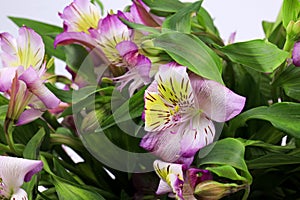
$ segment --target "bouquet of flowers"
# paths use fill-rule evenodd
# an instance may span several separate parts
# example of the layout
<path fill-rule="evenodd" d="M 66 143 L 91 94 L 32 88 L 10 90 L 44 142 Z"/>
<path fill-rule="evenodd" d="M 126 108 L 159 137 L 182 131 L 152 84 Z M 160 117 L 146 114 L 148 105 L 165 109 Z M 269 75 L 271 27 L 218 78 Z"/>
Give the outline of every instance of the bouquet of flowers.
<path fill-rule="evenodd" d="M 23 200 L 27 199 L 48 200 L 52 199 L 93 200 L 166 199 L 173 198 L 181 200 L 212 199 L 295 199 L 300 197 L 300 67 L 300 2 L 296 0 L 284 0 L 276 22 L 262 22 L 266 38 L 234 43 L 234 32 L 228 42 L 223 41 L 210 15 L 202 6 L 202 0 L 191 3 L 184 3 L 177 0 L 135 0 L 122 11 L 104 13 L 102 3 L 98 0 L 75 0 L 59 13 L 63 23 L 63 28 L 30 19 L 10 17 L 12 21 L 20 27 L 18 37 L 6 32 L 0 34 L 1 59 L 3 66 L 0 71 L 0 199 Z M 57 59 L 64 61 L 68 74 L 60 75 L 55 73 Z"/>

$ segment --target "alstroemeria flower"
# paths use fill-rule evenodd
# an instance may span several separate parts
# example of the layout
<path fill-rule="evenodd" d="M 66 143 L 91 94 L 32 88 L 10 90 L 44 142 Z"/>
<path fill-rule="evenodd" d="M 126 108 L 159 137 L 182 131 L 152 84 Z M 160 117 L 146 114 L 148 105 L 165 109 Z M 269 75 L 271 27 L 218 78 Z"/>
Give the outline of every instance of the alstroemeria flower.
<path fill-rule="evenodd" d="M 23 185 L 24 181 L 27 182 L 31 180 L 32 176 L 42 170 L 43 166 L 43 162 L 42 161 L 19 158 L 4 156 L 0 156 L 0 199 L 5 198 L 13 200 L 28 200 L 27 193 L 20 187 Z"/>
<path fill-rule="evenodd" d="M 185 165 L 181 164 L 177 164 L 164 162 L 159 160 L 155 160 L 153 165 L 156 173 L 160 178 L 159 186 L 156 192 L 159 195 L 168 193 L 170 197 L 174 197 L 180 200 L 195 200 L 194 194 L 194 190 L 197 184 L 207 180 L 212 180 L 212 174 L 207 170 L 193 168 L 187 169 Z"/>
<path fill-rule="evenodd" d="M 146 57 L 138 52 L 138 48 L 136 44 L 130 41 L 125 41 L 118 43 L 116 47 L 121 57 L 122 55 L 124 67 L 126 67 L 128 71 L 123 75 L 118 77 L 114 78 L 114 80 L 122 84 L 117 88 L 121 91 L 125 85 L 126 85 L 130 82 L 131 82 L 129 88 L 129 95 L 132 96 L 135 90 L 143 86 L 144 85 L 149 84 L 151 79 L 150 79 L 149 75 L 151 67 L 151 61 Z"/>
<path fill-rule="evenodd" d="M 90 2 L 90 0 L 74 0 L 71 4 L 64 9 L 63 13 L 59 13 L 59 15 L 64 21 L 64 28 L 66 32 L 82 32 L 89 33 L 89 29 L 93 29 L 97 28 L 98 24 L 99 21 L 101 17 L 100 10 L 99 8 Z"/>
<path fill-rule="evenodd" d="M 0 68 L 0 91 L 5 93 L 10 96 L 10 100 L 7 115 L 7 120 L 20 120 L 16 123 L 19 125 L 29 122 L 41 116 L 45 109 L 51 109 L 57 107 L 61 101 L 49 91 L 43 84 L 42 77 L 46 71 L 45 68 L 45 63 L 42 64 L 44 56 L 44 45 L 41 37 L 31 29 L 26 27 L 21 27 L 19 30 L 19 37 L 16 39 L 8 33 L 4 33 L 0 34 L 0 43 L 2 51 L 1 56 L 4 68 Z M 25 107 L 32 104 L 33 99 L 40 100 L 39 107 L 33 106 L 24 112 Z"/>
<path fill-rule="evenodd" d="M 149 132 L 143 138 L 141 142 L 142 147 L 152 152 L 165 161 L 170 162 L 184 163 L 188 165 L 192 163 L 193 157 L 198 150 L 207 145 L 213 142 L 215 134 L 215 129 L 213 121 L 222 122 L 229 120 L 241 112 L 245 103 L 245 98 L 234 93 L 221 84 L 211 80 L 206 80 L 192 73 L 189 75 L 186 71 L 186 67 L 180 66 L 174 63 L 171 63 L 160 67 L 158 72 L 155 77 L 155 81 L 151 84 L 145 92 L 145 130 Z"/>

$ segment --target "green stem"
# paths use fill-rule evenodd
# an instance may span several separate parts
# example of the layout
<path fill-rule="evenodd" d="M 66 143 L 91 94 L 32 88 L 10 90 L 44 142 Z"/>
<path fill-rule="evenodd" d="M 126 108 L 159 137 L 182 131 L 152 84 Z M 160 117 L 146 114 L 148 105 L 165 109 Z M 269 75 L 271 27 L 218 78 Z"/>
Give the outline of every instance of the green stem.
<path fill-rule="evenodd" d="M 58 134 L 50 134 L 50 140 L 51 144 L 55 145 L 59 145 L 63 144 L 73 148 L 77 150 L 84 151 L 86 150 L 83 145 L 80 141 L 81 140 L 76 140 L 75 138 L 64 135 Z"/>
<path fill-rule="evenodd" d="M 13 132 L 14 128 L 13 125 L 13 121 L 12 121 L 8 119 L 6 119 L 5 122 L 6 123 L 4 127 L 5 134 L 7 143 L 11 152 L 17 154 L 17 151 L 16 151 L 14 142 L 13 137 Z"/>

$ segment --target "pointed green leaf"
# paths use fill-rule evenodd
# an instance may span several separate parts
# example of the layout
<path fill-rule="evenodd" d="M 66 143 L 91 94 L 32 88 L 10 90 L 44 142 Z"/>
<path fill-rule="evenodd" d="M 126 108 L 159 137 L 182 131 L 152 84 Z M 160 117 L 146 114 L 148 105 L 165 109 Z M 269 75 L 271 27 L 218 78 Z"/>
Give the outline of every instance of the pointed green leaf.
<path fill-rule="evenodd" d="M 275 86 L 279 86 L 283 88 L 287 96 L 288 96 L 295 99 L 300 100 L 300 68 L 292 65 L 293 66 L 290 66 L 283 71 L 278 78 L 273 84 Z"/>
<path fill-rule="evenodd" d="M 261 72 L 270 73 L 274 71 L 278 67 L 286 60 L 289 54 L 288 52 L 281 50 L 273 44 L 265 40 L 250 40 L 252 41 L 241 42 L 228 45 L 223 47 L 219 47 L 219 51 L 220 50 L 232 61 L 243 65 L 251 68 L 257 71 Z"/>
<path fill-rule="evenodd" d="M 184 5 L 183 3 L 177 0 L 163 0 L 165 1 L 157 0 L 143 0 L 144 3 L 149 6 L 152 11 L 156 11 L 170 13 L 174 13 L 183 7 Z"/>
<path fill-rule="evenodd" d="M 291 136 L 296 138 L 300 138 L 300 131 L 299 127 L 300 121 L 300 103 L 283 102 L 281 103 L 277 103 L 272 105 L 268 107 L 267 106 L 257 107 L 247 111 L 241 114 L 232 120 L 230 121 L 229 132 L 233 133 L 240 127 L 245 126 L 247 121 L 251 119 L 259 119 L 268 121 L 275 127 L 285 132 Z"/>
<path fill-rule="evenodd" d="M 191 31 L 191 25 L 193 14 L 195 14 L 200 10 L 202 2 L 202 0 L 201 0 L 182 8 L 183 9 L 178 10 L 175 14 L 167 18 L 164 22 L 162 26 L 163 30 L 163 32 L 165 28 L 167 33 L 168 30 L 173 30 L 185 33 L 190 33 Z"/>
<path fill-rule="evenodd" d="M 300 4 L 299 0 L 284 0 L 283 3 L 282 9 L 283 17 L 282 15 L 283 26 L 286 28 L 290 21 L 297 21 L 299 15 L 300 9 Z"/>
<path fill-rule="evenodd" d="M 246 164 L 244 160 L 245 146 L 239 140 L 232 138 L 225 138 L 227 139 L 220 140 L 212 144 L 205 147 L 199 151 L 197 161 L 197 165 L 200 169 L 204 165 L 213 165 L 211 166 L 218 165 L 227 165 L 232 167 L 230 170 L 228 167 L 222 167 L 215 170 L 217 172 L 224 176 L 224 177 L 229 176 L 235 179 L 242 179 L 247 180 L 248 184 L 251 184 L 252 178 L 249 172 Z M 243 178 L 238 177 L 232 170 L 232 168 L 236 169 L 241 170 L 241 175 Z"/>
<path fill-rule="evenodd" d="M 209 167 L 204 168 L 216 174 L 220 177 L 228 178 L 229 179 L 239 181 L 247 182 L 247 179 L 245 177 L 241 176 L 237 173 L 236 169 L 230 165 L 223 165 L 219 166 Z"/>
<path fill-rule="evenodd" d="M 221 61 L 217 54 L 213 51 L 204 43 L 201 40 L 194 36 L 182 33 L 176 32 L 170 32 L 163 34 L 154 39 L 154 45 L 165 50 L 176 62 L 184 66 L 187 66 L 189 70 L 205 78 L 217 81 L 218 82 L 223 83 L 220 70 L 221 72 L 222 65 Z"/>

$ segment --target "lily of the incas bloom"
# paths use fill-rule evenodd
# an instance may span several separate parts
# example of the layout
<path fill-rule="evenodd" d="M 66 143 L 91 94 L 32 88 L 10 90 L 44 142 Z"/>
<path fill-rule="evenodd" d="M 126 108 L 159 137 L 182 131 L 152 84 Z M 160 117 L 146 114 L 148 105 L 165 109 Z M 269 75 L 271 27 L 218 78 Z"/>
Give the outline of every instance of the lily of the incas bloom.
<path fill-rule="evenodd" d="M 143 55 L 138 53 L 138 48 L 136 44 L 130 41 L 124 41 L 117 44 L 116 48 L 123 59 L 124 67 L 126 67 L 128 71 L 123 75 L 115 78 L 113 79 L 121 83 L 117 89 L 122 90 L 124 86 L 131 82 L 129 88 L 129 96 L 132 96 L 135 90 L 143 86 L 148 84 L 151 80 L 149 76 L 151 67 L 151 62 L 148 58 Z"/>
<path fill-rule="evenodd" d="M 0 199 L 5 198 L 13 200 L 28 200 L 27 194 L 21 187 L 23 183 L 31 180 L 32 176 L 41 171 L 43 167 L 43 163 L 42 161 L 19 158 L 4 156 L 0 156 Z"/>
<path fill-rule="evenodd" d="M 4 33 L 0 34 L 0 43 L 2 51 L 1 57 L 4 68 L 0 69 L 0 91 L 5 93 L 10 96 L 10 100 L 7 115 L 7 119 L 13 121 L 18 120 L 17 125 L 25 124 L 41 116 L 44 110 L 55 108 L 59 105 L 60 101 L 53 93 L 52 94 L 43 83 L 42 77 L 46 71 L 45 66 L 45 62 L 43 65 L 44 51 L 44 45 L 40 36 L 31 29 L 26 27 L 21 27 L 19 30 L 19 37 L 16 39 L 8 33 Z M 24 111 L 24 110 L 29 104 L 30 108 Z"/>
<path fill-rule="evenodd" d="M 100 57 L 109 66 L 115 78 L 114 80 L 121 84 L 118 88 L 121 90 L 124 86 L 130 82 L 131 82 L 129 89 L 130 97 L 136 89 L 144 85 L 148 84 L 150 80 L 149 76 L 151 65 L 150 60 L 138 52 L 138 47 L 133 41 L 134 32 L 119 19 L 122 18 L 133 21 L 132 20 L 130 13 L 124 13 L 118 10 L 117 14 L 109 14 L 104 18 L 99 21 L 97 28 L 92 28 L 88 30 L 88 33 L 84 32 L 64 32 L 56 36 L 55 45 L 64 45 L 72 43 L 80 44 L 84 46 L 89 50 L 93 50 L 93 53 Z M 70 19 L 67 21 L 72 21 L 73 23 L 84 20 L 76 18 L 72 20 Z"/>
<path fill-rule="evenodd" d="M 160 178 L 159 186 L 156 192 L 157 195 L 166 194 L 168 193 L 170 197 L 174 197 L 180 200 L 196 200 L 193 194 L 196 186 L 200 183 L 204 181 L 213 179 L 211 173 L 207 170 L 191 168 L 186 170 L 184 165 L 180 164 L 169 163 L 158 160 L 156 160 L 153 165 L 156 173 Z"/>
<path fill-rule="evenodd" d="M 179 66 L 175 63 L 171 63 L 160 67 L 154 81 L 145 92 L 145 109 L 144 113 L 145 121 L 145 130 L 149 132 L 143 138 L 141 142 L 142 147 L 152 152 L 163 160 L 169 162 L 183 163 L 190 165 L 196 152 L 203 147 L 213 142 L 215 134 L 215 129 L 213 121 L 220 122 L 225 122 L 240 113 L 244 106 L 245 102 L 245 98 L 234 93 L 221 84 L 211 80 L 206 80 L 192 73 L 188 74 L 185 67 Z"/>

